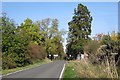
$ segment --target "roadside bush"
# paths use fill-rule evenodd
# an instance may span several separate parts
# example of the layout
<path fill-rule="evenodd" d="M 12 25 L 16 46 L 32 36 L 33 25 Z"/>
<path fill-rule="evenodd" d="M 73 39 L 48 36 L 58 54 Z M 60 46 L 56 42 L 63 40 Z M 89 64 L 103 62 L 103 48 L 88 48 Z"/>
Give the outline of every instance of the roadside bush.
<path fill-rule="evenodd" d="M 2 59 L 2 69 L 10 69 L 18 67 L 17 66 L 17 65 L 14 61 L 12 57 L 14 56 L 11 55 L 6 55 L 8 56 L 3 56 Z M 7 58 L 6 59 L 6 57 L 7 57 Z"/>
<path fill-rule="evenodd" d="M 88 42 L 87 43 L 84 47 L 84 52 L 89 55 L 89 60 L 92 62 L 96 61 L 97 51 L 97 50 L 100 46 L 101 45 L 97 42 L 99 41 L 92 40 Z"/>
<path fill-rule="evenodd" d="M 45 59 L 46 55 L 46 51 L 45 51 L 44 47 L 38 45 L 33 43 L 30 43 L 28 46 L 28 50 L 27 48 L 29 55 L 29 56 L 32 61 L 36 61 L 38 58 L 40 60 Z"/>
<path fill-rule="evenodd" d="M 118 49 L 119 51 L 118 43 L 115 43 L 117 42 L 111 40 L 110 37 L 111 36 L 105 36 L 101 42 L 100 44 L 98 41 L 91 41 L 87 43 L 88 44 L 84 46 L 84 50 L 89 56 L 89 60 L 87 64 L 83 63 L 84 62 L 79 63 L 75 66 L 75 70 L 76 68 L 78 72 L 81 77 L 86 78 L 118 78 L 120 76 L 119 73 L 119 68 L 117 68 L 114 55 L 111 55 L 111 53 L 117 53 L 117 51 L 119 55 Z M 97 63 L 98 64 L 93 64 L 93 63 Z M 118 63 L 119 65 L 119 60 Z"/>

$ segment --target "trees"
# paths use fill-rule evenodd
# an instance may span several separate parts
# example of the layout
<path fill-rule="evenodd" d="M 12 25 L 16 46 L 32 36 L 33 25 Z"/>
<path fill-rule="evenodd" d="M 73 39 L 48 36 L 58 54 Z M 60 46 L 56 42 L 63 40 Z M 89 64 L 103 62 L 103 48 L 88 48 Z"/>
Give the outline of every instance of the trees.
<path fill-rule="evenodd" d="M 115 38 L 113 39 L 113 37 L 115 37 L 115 36 L 112 35 L 109 35 L 109 34 L 104 36 L 101 42 L 102 45 L 106 45 L 108 47 L 106 48 L 108 51 L 109 55 L 110 53 L 118 53 L 119 45 L 118 45 L 118 42 L 119 40 L 117 40 L 117 38 L 116 39 Z M 117 37 L 117 36 L 116 37 Z"/>
<path fill-rule="evenodd" d="M 18 28 L 20 33 L 23 34 L 27 34 L 25 35 L 29 36 L 29 38 L 32 42 L 40 45 L 41 43 L 42 45 L 42 41 L 41 41 L 43 37 L 40 33 L 40 29 L 38 24 L 37 23 L 33 23 L 31 19 L 27 18 L 24 22 L 24 23 L 21 24 Z"/>
<path fill-rule="evenodd" d="M 3 69 L 8 68 L 13 68 L 19 66 L 23 66 L 27 64 L 28 64 L 29 60 L 27 60 L 27 56 L 26 52 L 27 50 L 27 46 L 29 42 L 29 40 L 28 35 L 27 37 L 24 33 L 24 35 L 20 33 L 19 32 L 17 27 L 11 19 L 7 18 L 5 14 L 2 18 L 2 51 L 3 55 L 2 53 L 3 59 Z"/>
<path fill-rule="evenodd" d="M 8 17 L 7 19 L 5 12 L 1 18 L 2 22 L 1 25 L 2 29 L 1 33 L 2 31 L 2 58 L 4 59 L 3 62 L 3 66 L 2 64 L 3 68 L 3 69 L 9 67 L 16 67 L 16 65 L 13 59 L 12 60 L 13 56 L 12 53 L 13 55 L 12 51 L 13 52 L 12 46 L 13 47 L 14 44 L 11 43 L 13 39 L 15 36 L 14 36 L 16 28 L 15 30 L 15 25 Z M 6 59 L 7 56 L 8 59 Z M 12 63 L 14 64 L 11 64 Z"/>
<path fill-rule="evenodd" d="M 114 30 L 111 34 L 105 35 L 103 33 L 103 36 L 101 36 L 101 40 L 99 36 L 98 38 L 100 39 L 94 40 L 97 41 L 99 43 L 100 47 L 97 48 L 97 50 L 96 55 L 98 56 L 93 56 L 97 59 L 98 57 L 100 61 L 103 62 L 107 59 L 109 59 L 110 62 L 112 58 L 114 60 L 115 58 L 116 65 L 119 59 L 119 54 L 120 56 L 119 51 L 120 50 L 119 43 L 119 33 L 115 33 L 115 32 Z"/>
<path fill-rule="evenodd" d="M 91 16 L 89 11 L 86 6 L 82 5 L 83 4 L 78 4 L 77 8 L 74 9 L 74 14 L 71 21 L 68 23 L 69 27 L 68 39 L 67 42 L 68 40 L 68 45 L 67 46 L 70 51 L 71 48 L 72 52 L 77 53 L 78 53 L 78 52 L 83 50 L 83 46 L 85 42 L 86 44 L 86 41 L 90 39 L 89 36 L 90 34 L 91 36 L 91 30 L 92 16 Z"/>
<path fill-rule="evenodd" d="M 61 32 L 63 31 L 59 31 L 58 28 L 58 20 L 56 19 L 50 19 L 48 18 L 41 21 L 34 22 L 30 19 L 28 18 L 24 20 L 24 22 L 19 25 L 20 26 L 15 25 L 14 21 L 6 17 L 6 14 L 0 18 L 1 22 L 2 20 L 1 24 L 2 32 L 1 30 L 2 36 L 2 49 L 3 65 L 3 69 L 13 68 L 18 67 L 25 66 L 34 62 L 45 59 L 46 55 L 47 57 L 46 53 L 51 54 L 57 54 L 61 56 L 63 54 L 62 37 L 63 34 Z"/>
<path fill-rule="evenodd" d="M 59 54 L 57 53 L 62 54 L 63 52 L 63 47 L 60 46 L 63 46 L 59 44 L 62 44 L 62 39 L 63 41 L 62 36 L 64 32 L 65 31 L 60 30 L 59 32 L 58 27 L 58 20 L 56 19 L 52 19 L 46 18 L 48 19 L 45 19 L 39 22 L 40 24 L 40 29 L 42 30 L 40 30 L 42 34 L 44 37 L 43 37 L 45 49 L 46 49 L 47 55 L 52 54 L 52 55 L 55 54 Z M 62 50 L 60 51 L 62 52 L 58 52 L 58 49 Z"/>

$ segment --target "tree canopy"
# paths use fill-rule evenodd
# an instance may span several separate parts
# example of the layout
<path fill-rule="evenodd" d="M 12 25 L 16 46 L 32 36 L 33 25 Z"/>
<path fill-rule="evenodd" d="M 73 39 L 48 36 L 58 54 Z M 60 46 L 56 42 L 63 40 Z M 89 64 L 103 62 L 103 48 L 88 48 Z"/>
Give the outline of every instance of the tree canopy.
<path fill-rule="evenodd" d="M 59 23 L 57 19 L 53 19 L 47 18 L 46 19 L 34 22 L 29 18 L 25 19 L 24 22 L 19 25 L 19 26 L 15 24 L 15 22 L 11 19 L 5 16 L 7 15 L 5 13 L 1 18 L 0 16 L 0 20 L 2 20 L 2 27 L 1 25 L 2 31 L 2 47 L 3 65 L 3 69 L 13 68 L 23 66 L 25 66 L 39 60 L 45 59 L 49 54 L 58 54 L 60 58 L 61 58 L 64 53 L 63 44 L 62 45 L 63 40 L 63 36 L 62 38 L 63 32 L 58 29 L 58 25 Z"/>
<path fill-rule="evenodd" d="M 90 13 L 90 12 L 87 7 L 81 4 L 78 4 L 77 8 L 74 9 L 74 13 L 72 19 L 68 24 L 69 26 L 69 30 L 67 42 L 68 42 L 67 46 L 67 50 L 68 52 L 66 53 L 71 54 L 75 54 L 81 52 L 81 54 L 83 50 L 83 46 L 86 42 L 86 41 L 90 39 L 89 36 L 90 34 L 91 36 L 91 29 L 92 17 Z"/>

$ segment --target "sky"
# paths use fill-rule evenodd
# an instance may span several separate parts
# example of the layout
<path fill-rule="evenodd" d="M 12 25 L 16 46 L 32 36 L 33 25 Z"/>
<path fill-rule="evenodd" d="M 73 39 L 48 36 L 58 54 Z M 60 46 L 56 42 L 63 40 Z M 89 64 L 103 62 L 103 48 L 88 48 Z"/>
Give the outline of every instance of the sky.
<path fill-rule="evenodd" d="M 93 18 L 92 25 L 92 30 L 91 37 L 94 37 L 96 34 L 101 33 L 107 34 L 108 32 L 117 31 L 118 31 L 118 3 L 116 2 L 3 2 L 2 5 L 2 11 L 8 14 L 7 15 L 7 16 L 15 21 L 16 24 L 19 24 L 23 22 L 26 18 L 30 18 L 31 19 L 35 22 L 35 21 L 40 20 L 47 18 L 53 18 L 51 19 L 57 18 L 59 21 L 59 29 L 64 29 L 68 31 L 68 22 L 71 21 L 73 14 L 74 8 L 76 8 L 79 3 L 81 3 L 87 7 L 91 13 L 91 14 Z M 65 48 L 66 40 L 66 39 L 65 38 L 64 46 Z M 63 37 L 66 38 L 67 38 L 67 34 Z"/>
<path fill-rule="evenodd" d="M 0 0 L 3 2 L 119 2 L 119 0 Z"/>
<path fill-rule="evenodd" d="M 118 17 L 118 30 L 120 33 L 120 1 L 118 4 L 118 14 L 119 12 Z"/>

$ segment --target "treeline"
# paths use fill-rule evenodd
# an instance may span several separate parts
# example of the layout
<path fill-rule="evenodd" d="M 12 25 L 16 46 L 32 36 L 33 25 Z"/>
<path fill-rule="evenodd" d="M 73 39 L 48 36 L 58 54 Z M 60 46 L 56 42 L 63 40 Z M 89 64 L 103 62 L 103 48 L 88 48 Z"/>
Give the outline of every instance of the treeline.
<path fill-rule="evenodd" d="M 77 68 L 75 65 L 75 68 L 80 76 L 80 77 L 84 78 L 88 77 L 86 78 L 113 78 L 117 79 L 120 78 L 120 34 L 116 32 L 112 31 L 114 32 L 107 34 L 98 34 L 92 39 L 87 42 L 84 46 L 84 60 L 81 60 L 79 64 L 78 62 Z M 87 53 L 87 57 L 86 55 Z"/>
<path fill-rule="evenodd" d="M 93 19 L 91 15 L 89 10 L 88 10 L 87 6 L 86 6 L 82 4 L 78 4 L 77 8 L 74 9 L 74 13 L 71 21 L 69 23 L 68 21 L 69 29 L 67 41 L 66 50 L 67 50 L 66 53 L 67 54 L 65 58 L 67 58 L 67 60 L 79 60 L 80 62 L 75 63 L 74 67 L 76 71 L 76 73 L 78 73 L 81 78 L 116 78 L 116 79 L 120 77 L 120 33 L 118 32 L 113 31 L 113 32 L 106 34 L 97 34 L 95 37 L 91 38 L 90 37 L 92 31 L 91 26 L 92 28 L 92 21 Z M 107 27 L 109 28 L 110 27 L 106 26 Z"/>
<path fill-rule="evenodd" d="M 50 54 L 52 55 L 57 54 L 59 55 L 59 58 L 63 58 L 62 57 L 64 53 L 63 46 L 62 41 L 63 43 L 63 40 L 62 35 L 66 32 L 63 30 L 59 30 L 58 27 L 58 23 L 59 23 L 57 19 L 53 19 L 47 18 L 46 19 L 34 22 L 30 19 L 28 18 L 24 20 L 24 22 L 19 25 L 16 25 L 14 21 L 6 16 L 5 12 L 0 18 L 1 22 L 1 26 L 2 30 L 1 29 L 2 37 L 2 60 L 3 60 L 2 64 L 2 68 L 4 69 L 8 69 L 18 67 L 25 66 L 29 64 L 31 64 L 39 60 L 43 60 L 44 59 Z"/>
<path fill-rule="evenodd" d="M 84 45 L 84 52 L 89 55 L 89 59 L 92 63 L 103 64 L 108 60 L 109 62 L 114 61 L 116 62 L 112 64 L 120 65 L 120 33 L 118 33 L 114 31 L 113 32 L 109 34 L 105 34 L 101 33 L 103 34 L 98 34 L 91 40 Z"/>
<path fill-rule="evenodd" d="M 120 33 L 116 32 L 108 33 L 107 35 L 103 34 L 99 34 L 93 39 L 88 36 L 90 36 L 92 31 L 91 28 L 92 21 L 93 19 L 90 13 L 90 12 L 87 7 L 81 4 L 78 4 L 77 8 L 74 9 L 74 13 L 71 21 L 69 22 L 68 23 L 69 27 L 69 31 L 67 41 L 67 43 L 66 47 L 67 49 L 66 53 L 68 58 L 69 56 L 72 60 L 76 60 L 78 55 L 84 54 L 86 56 L 87 54 L 88 59 L 93 63 L 101 63 L 105 61 L 107 60 L 105 59 L 109 59 L 109 61 L 111 61 L 110 59 L 113 59 L 115 56 L 115 60 L 116 64 L 118 64 L 120 60 Z"/>

